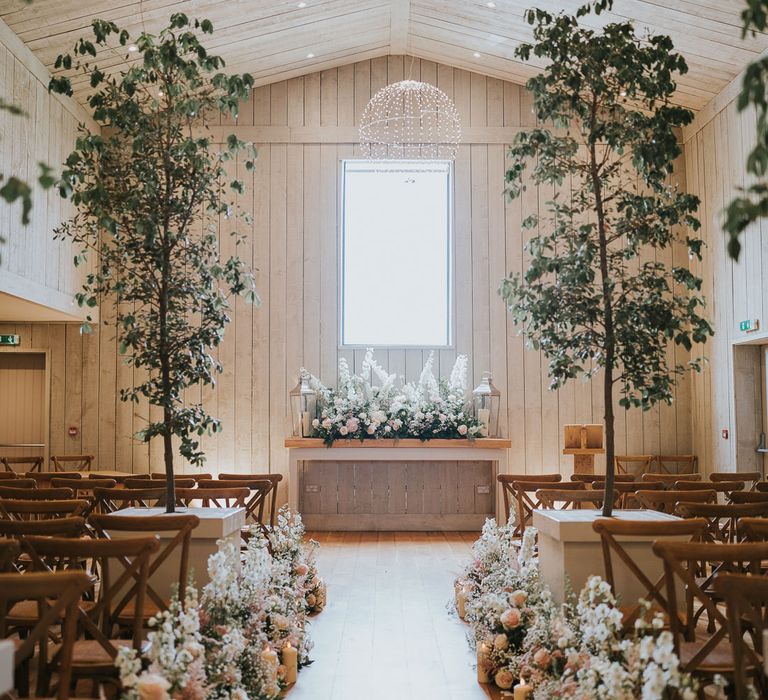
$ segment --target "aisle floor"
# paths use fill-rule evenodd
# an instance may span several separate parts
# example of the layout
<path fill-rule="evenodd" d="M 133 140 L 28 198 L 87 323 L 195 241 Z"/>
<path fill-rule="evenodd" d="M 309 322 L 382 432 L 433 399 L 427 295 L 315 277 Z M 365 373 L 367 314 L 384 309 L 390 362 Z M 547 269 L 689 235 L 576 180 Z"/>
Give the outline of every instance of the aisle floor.
<path fill-rule="evenodd" d="M 328 607 L 311 621 L 310 633 L 315 645 L 311 655 L 316 663 L 301 671 L 298 684 L 287 694 L 289 700 L 480 700 L 490 697 L 476 681 L 473 656 L 469 650 L 466 638 L 468 628 L 447 607 L 453 593 L 453 581 L 470 555 L 470 547 L 477 533 L 420 533 L 404 532 L 348 533 L 310 533 L 321 545 L 318 556 L 319 571 L 328 583 Z"/>

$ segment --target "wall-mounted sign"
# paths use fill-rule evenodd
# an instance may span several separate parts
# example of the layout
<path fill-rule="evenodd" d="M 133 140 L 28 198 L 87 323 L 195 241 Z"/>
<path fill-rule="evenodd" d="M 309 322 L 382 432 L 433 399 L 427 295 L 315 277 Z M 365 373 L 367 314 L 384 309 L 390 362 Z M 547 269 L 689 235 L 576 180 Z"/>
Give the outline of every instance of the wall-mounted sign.
<path fill-rule="evenodd" d="M 0 337 L 0 346 L 16 346 L 20 345 L 20 335 L 14 335 L 2 334 Z"/>
<path fill-rule="evenodd" d="M 751 332 L 755 331 L 759 329 L 759 319 L 747 319 L 739 322 L 739 330 L 742 332 Z"/>

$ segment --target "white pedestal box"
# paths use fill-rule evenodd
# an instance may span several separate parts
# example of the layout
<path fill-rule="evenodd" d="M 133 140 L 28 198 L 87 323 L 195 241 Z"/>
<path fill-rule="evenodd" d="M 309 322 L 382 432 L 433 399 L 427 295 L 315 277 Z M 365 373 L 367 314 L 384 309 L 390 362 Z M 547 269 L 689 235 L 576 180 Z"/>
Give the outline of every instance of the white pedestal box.
<path fill-rule="evenodd" d="M 198 526 L 192 531 L 189 556 L 189 570 L 199 591 L 208 581 L 207 564 L 209 556 L 219 549 L 217 540 L 230 541 L 239 546 L 241 529 L 245 524 L 245 509 L 240 507 L 232 508 L 189 508 L 177 508 L 175 515 L 196 515 L 200 520 Z M 179 544 L 150 578 L 151 585 L 160 596 L 166 598 L 170 596 L 172 585 L 178 583 L 181 548 Z M 166 514 L 163 507 L 151 508 L 133 507 L 114 512 L 116 515 L 141 518 Z M 107 531 L 114 539 L 145 536 L 152 533 L 120 531 Z M 175 535 L 175 532 L 154 532 L 161 540 L 161 551 Z M 239 557 L 237 563 L 239 567 Z"/>
<path fill-rule="evenodd" d="M 605 579 L 605 570 L 600 536 L 592 529 L 592 523 L 601 516 L 600 510 L 578 510 L 535 510 L 533 514 L 533 526 L 538 529 L 539 567 L 543 581 L 550 587 L 556 602 L 563 603 L 568 585 L 577 596 L 590 576 L 598 575 Z M 652 544 L 660 537 L 616 536 L 617 540 L 648 578 L 655 583 L 663 573 L 663 561 L 652 552 Z M 627 568 L 614 551 L 612 561 L 616 593 L 622 603 L 631 605 L 647 593 L 641 582 Z M 641 520 L 646 522 L 673 521 L 680 520 L 675 516 L 650 510 L 614 510 L 613 517 L 625 520 Z M 670 540 L 684 540 L 688 537 L 674 536 Z M 666 588 L 660 592 L 666 597 Z"/>

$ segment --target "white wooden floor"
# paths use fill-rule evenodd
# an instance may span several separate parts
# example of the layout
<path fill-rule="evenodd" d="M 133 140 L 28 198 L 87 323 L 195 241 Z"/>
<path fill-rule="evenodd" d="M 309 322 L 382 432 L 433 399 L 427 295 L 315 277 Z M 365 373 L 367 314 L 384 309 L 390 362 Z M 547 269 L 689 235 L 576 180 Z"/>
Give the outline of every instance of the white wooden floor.
<path fill-rule="evenodd" d="M 313 533 L 320 543 L 319 568 L 328 585 L 328 607 L 312 620 L 310 632 L 315 644 L 312 654 L 315 664 L 301 671 L 297 685 L 288 694 L 288 700 L 445 700 L 481 700 L 489 696 L 477 682 L 466 640 L 467 626 L 445 608 L 453 593 L 453 580 L 470 553 L 470 545 L 477 535 L 473 533 L 410 533 L 402 532 L 348 533 Z"/>

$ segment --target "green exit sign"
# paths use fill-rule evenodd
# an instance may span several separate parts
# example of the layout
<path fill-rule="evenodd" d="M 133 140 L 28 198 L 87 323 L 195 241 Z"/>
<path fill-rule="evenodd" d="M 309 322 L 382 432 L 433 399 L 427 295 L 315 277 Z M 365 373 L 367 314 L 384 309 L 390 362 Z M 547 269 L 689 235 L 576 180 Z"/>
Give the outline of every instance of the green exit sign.
<path fill-rule="evenodd" d="M 4 335 L 0 335 L 0 346 L 16 346 L 20 345 L 20 335 L 10 335 L 6 334 Z"/>
<path fill-rule="evenodd" d="M 739 327 L 740 332 L 751 332 L 759 329 L 759 321 L 756 319 L 740 320 Z"/>

